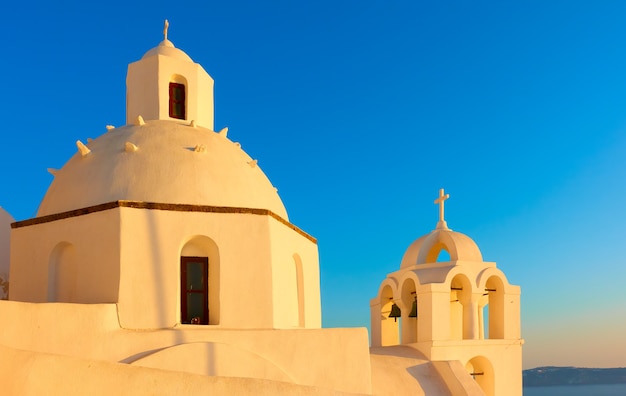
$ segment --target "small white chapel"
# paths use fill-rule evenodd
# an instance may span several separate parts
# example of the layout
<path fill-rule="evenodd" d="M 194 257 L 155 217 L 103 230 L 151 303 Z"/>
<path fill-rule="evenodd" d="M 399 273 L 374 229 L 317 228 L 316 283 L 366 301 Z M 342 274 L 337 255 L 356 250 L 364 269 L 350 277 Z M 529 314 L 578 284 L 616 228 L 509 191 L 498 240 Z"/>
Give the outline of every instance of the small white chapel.
<path fill-rule="evenodd" d="M 522 396 L 522 340 L 520 330 L 520 287 L 510 284 L 494 262 L 484 262 L 481 251 L 471 238 L 448 228 L 443 205 L 450 196 L 441 190 L 435 202 L 439 208 L 439 221 L 432 232 L 415 240 L 407 249 L 396 271 L 385 276 L 371 301 L 371 333 L 365 328 L 322 328 L 318 248 L 316 239 L 292 223 L 277 190 L 252 157 L 228 137 L 228 128 L 214 129 L 213 77 L 168 39 L 167 20 L 162 41 L 127 68 L 126 126 L 106 126 L 97 138 L 76 142 L 76 153 L 59 169 L 48 169 L 54 177 L 34 218 L 16 221 L 0 207 L 0 308 L 0 395 L 162 395 L 195 394 L 244 395 L 335 395 Z M 445 250 L 450 259 L 439 260 Z"/>

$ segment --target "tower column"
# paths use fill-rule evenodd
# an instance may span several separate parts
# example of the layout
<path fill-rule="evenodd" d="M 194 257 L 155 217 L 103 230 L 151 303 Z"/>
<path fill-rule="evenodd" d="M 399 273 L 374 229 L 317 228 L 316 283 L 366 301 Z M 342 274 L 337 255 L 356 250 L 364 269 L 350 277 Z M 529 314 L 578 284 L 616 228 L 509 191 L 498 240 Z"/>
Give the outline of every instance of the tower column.
<path fill-rule="evenodd" d="M 468 302 L 463 306 L 464 324 L 464 339 L 479 339 L 479 323 L 480 325 L 479 316 L 478 297 L 472 295 Z"/>

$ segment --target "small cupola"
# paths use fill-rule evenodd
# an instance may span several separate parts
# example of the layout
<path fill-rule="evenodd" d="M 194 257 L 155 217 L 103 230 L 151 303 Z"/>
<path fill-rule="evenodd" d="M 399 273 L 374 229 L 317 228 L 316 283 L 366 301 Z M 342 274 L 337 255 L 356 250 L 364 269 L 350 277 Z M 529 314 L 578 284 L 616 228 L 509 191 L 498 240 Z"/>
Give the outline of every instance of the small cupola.
<path fill-rule="evenodd" d="M 145 120 L 172 120 L 187 123 L 194 121 L 196 125 L 214 130 L 214 122 L 213 79 L 200 65 L 196 63 L 184 52 L 176 47 L 168 38 L 168 22 L 166 19 L 164 30 L 164 40 L 156 47 L 146 52 L 142 58 L 128 66 L 127 85 L 126 124 L 133 124 L 139 115 Z"/>

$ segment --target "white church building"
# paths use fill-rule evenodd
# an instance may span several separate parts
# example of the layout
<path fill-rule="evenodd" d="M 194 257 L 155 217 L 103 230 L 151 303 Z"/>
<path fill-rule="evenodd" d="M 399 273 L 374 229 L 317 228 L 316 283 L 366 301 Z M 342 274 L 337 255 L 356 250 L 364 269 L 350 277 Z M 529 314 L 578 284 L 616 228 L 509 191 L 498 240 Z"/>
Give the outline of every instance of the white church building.
<path fill-rule="evenodd" d="M 519 287 L 510 284 L 494 262 L 484 262 L 478 246 L 467 236 L 449 229 L 444 218 L 444 190 L 439 197 L 440 220 L 433 231 L 410 244 L 396 272 L 389 273 L 371 299 L 371 334 L 364 328 L 321 328 L 320 279 L 317 240 L 291 222 L 276 189 L 254 160 L 227 136 L 228 130 L 214 131 L 213 78 L 167 38 L 167 23 L 164 40 L 127 68 L 126 126 L 108 126 L 97 139 L 76 142 L 77 150 L 61 169 L 48 170 L 55 176 L 34 218 L 16 221 L 0 207 L 0 295 L 8 285 L 8 294 L 0 303 L 0 393 L 4 395 L 218 394 L 229 395 L 476 395 L 521 396 L 522 376 Z M 449 253 L 449 261 L 437 261 L 443 250 Z"/>

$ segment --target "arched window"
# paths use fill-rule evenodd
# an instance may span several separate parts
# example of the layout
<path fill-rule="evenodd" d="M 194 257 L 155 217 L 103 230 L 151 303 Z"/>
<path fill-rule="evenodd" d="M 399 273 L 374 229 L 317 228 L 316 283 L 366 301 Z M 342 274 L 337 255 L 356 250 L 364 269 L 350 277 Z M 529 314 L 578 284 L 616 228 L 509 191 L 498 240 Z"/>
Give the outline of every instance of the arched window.
<path fill-rule="evenodd" d="M 169 87 L 169 115 L 171 118 L 182 119 L 186 119 L 186 93 L 184 84 L 174 82 L 170 82 Z"/>
<path fill-rule="evenodd" d="M 205 325 L 209 323 L 208 288 L 209 279 L 208 264 L 208 257 L 197 257 L 181 256 L 181 322 L 184 324 L 203 324 Z"/>
<path fill-rule="evenodd" d="M 182 247 L 180 255 L 180 324 L 216 325 L 220 324 L 220 259 L 219 250 L 215 242 L 206 236 L 194 236 Z"/>

